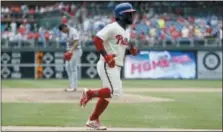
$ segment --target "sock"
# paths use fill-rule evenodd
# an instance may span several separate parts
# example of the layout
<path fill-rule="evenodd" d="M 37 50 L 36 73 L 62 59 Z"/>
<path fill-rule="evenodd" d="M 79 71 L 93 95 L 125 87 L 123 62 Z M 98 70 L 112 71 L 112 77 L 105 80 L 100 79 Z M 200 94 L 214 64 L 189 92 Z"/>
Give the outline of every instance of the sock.
<path fill-rule="evenodd" d="M 109 88 L 102 88 L 98 90 L 89 90 L 87 94 L 92 97 L 107 98 L 111 98 L 111 92 Z"/>
<path fill-rule="evenodd" d="M 103 98 L 99 98 L 96 104 L 94 111 L 91 116 L 90 119 L 91 120 L 95 120 L 99 118 L 99 117 L 107 107 L 109 103 L 109 101 L 107 101 L 107 100 Z"/>

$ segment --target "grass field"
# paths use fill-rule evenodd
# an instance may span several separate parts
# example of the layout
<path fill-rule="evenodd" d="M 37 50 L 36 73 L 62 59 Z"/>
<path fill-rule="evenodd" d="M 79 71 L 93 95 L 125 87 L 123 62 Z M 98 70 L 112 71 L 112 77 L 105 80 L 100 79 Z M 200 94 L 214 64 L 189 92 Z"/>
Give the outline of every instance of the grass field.
<path fill-rule="evenodd" d="M 200 81 L 192 80 L 124 80 L 123 83 L 125 93 L 129 95 L 138 95 L 136 96 L 132 96 L 136 101 L 138 96 L 143 97 L 152 97 L 168 99 L 173 101 L 162 102 L 162 101 L 157 102 L 149 101 L 129 103 L 122 102 L 116 103 L 111 103 L 106 111 L 101 118 L 102 123 L 108 127 L 143 128 L 171 128 L 194 129 L 222 129 L 222 81 L 218 80 L 198 80 Z M 2 83 L 3 92 L 2 115 L 2 126 L 50 126 L 83 127 L 94 106 L 92 102 L 84 109 L 80 108 L 78 103 L 59 102 L 49 103 L 34 102 L 4 101 L 4 95 L 13 93 L 11 91 L 18 90 L 14 94 L 20 94 L 19 91 L 25 88 L 31 91 L 37 88 L 43 89 L 46 88 L 55 88 L 60 90 L 59 93 L 65 97 L 68 93 L 64 92 L 62 88 L 66 88 L 68 84 L 67 80 L 3 80 Z M 100 80 L 80 80 L 80 87 L 84 87 L 93 88 L 100 87 Z M 176 92 L 173 90 L 167 91 L 171 88 L 175 88 Z M 69 95 L 74 94 L 80 94 L 78 93 L 69 93 Z M 179 88 L 183 91 L 177 91 Z M 50 94 L 46 92 L 42 94 Z"/>

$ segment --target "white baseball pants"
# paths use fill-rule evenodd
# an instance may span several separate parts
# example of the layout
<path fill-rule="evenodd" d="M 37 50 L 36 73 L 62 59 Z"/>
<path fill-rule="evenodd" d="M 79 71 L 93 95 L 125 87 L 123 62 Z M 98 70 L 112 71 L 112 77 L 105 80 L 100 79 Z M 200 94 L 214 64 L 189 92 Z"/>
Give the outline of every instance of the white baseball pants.
<path fill-rule="evenodd" d="M 70 61 L 67 61 L 65 62 L 66 70 L 70 84 L 70 88 L 75 88 L 75 90 L 78 86 L 78 67 L 80 63 L 80 59 L 82 55 L 82 50 L 80 49 L 76 49 L 73 53 L 72 57 Z"/>
<path fill-rule="evenodd" d="M 105 62 L 104 60 L 99 60 L 97 64 L 97 71 L 101 80 L 102 80 L 102 86 L 103 88 L 107 87 L 110 88 L 112 94 L 111 96 L 115 98 L 120 98 L 122 95 L 123 94 L 122 85 L 121 76 L 120 78 L 121 67 L 117 66 L 113 67 L 115 68 L 110 68 Z"/>

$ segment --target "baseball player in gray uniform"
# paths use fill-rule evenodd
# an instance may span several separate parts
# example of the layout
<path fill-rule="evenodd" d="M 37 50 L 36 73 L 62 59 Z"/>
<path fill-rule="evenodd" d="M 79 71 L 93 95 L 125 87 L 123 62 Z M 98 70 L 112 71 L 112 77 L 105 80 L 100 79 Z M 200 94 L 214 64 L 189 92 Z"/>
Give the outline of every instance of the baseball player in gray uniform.
<path fill-rule="evenodd" d="M 79 45 L 79 35 L 78 31 L 74 28 L 68 26 L 64 24 L 60 24 L 59 26 L 59 30 L 64 33 L 66 34 L 66 39 L 67 43 L 66 46 L 66 50 L 67 50 L 64 55 L 64 59 L 67 61 L 65 63 L 66 67 L 66 71 L 69 79 L 70 85 L 70 87 L 65 89 L 65 91 L 71 92 L 72 91 L 76 91 L 78 87 L 78 66 L 80 62 L 80 59 L 82 55 L 82 52 L 81 45 Z"/>

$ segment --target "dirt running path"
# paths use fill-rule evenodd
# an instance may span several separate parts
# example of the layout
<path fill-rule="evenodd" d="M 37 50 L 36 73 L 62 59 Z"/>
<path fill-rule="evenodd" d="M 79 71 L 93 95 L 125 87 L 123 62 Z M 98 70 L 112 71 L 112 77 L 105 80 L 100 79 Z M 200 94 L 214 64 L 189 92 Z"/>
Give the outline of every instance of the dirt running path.
<path fill-rule="evenodd" d="M 54 88 L 56 89 L 50 88 L 3 88 L 2 91 L 2 101 L 5 102 L 28 102 L 49 103 L 79 103 L 79 100 L 82 93 L 81 88 L 79 91 L 73 92 L 66 92 L 62 91 L 65 89 L 61 88 Z M 136 89 L 130 88 L 132 89 L 124 89 L 125 93 L 121 99 L 113 99 L 112 102 L 117 103 L 136 103 L 157 102 L 161 102 L 174 101 L 173 99 L 163 98 L 154 97 L 150 96 L 143 96 L 139 93 L 146 92 L 184 92 L 182 93 L 189 92 L 222 92 L 222 89 L 218 88 L 134 88 Z M 91 102 L 94 104 L 95 100 Z"/>
<path fill-rule="evenodd" d="M 52 89 L 38 88 L 40 89 L 32 88 L 14 88 L 12 89 L 8 88 L 6 89 L 2 89 L 2 101 L 5 102 L 31 102 L 36 103 L 34 102 L 43 103 L 79 103 L 80 96 L 82 95 L 82 91 L 70 92 L 66 92 L 62 91 L 65 89 L 61 89 L 55 88 L 57 89 L 50 88 Z M 174 101 L 173 99 L 163 98 L 154 97 L 148 96 L 143 96 L 139 94 L 131 93 L 125 93 L 122 98 L 118 99 L 112 99 L 111 101 L 114 103 L 136 103 L 155 102 L 159 102 Z M 94 100 L 89 103 L 95 103 L 96 100 Z"/>

